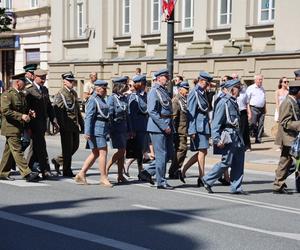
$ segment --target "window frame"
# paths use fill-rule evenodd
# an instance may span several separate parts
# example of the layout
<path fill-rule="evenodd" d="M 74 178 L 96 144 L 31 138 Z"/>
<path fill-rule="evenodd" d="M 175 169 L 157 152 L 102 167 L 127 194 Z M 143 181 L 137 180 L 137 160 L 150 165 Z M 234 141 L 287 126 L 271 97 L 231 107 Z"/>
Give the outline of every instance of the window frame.
<path fill-rule="evenodd" d="M 225 0 L 218 0 L 218 13 L 217 11 L 218 15 L 217 13 L 218 20 L 218 24 L 219 28 L 221 26 L 230 26 L 232 22 L 232 0 L 227 0 L 226 13 L 222 14 L 221 12 L 221 8 L 222 2 L 223 1 Z M 221 23 L 221 16 L 223 16 L 226 15 L 226 23 Z"/>
<path fill-rule="evenodd" d="M 186 10 L 186 1 L 188 0 L 183 0 L 182 3 L 183 7 L 182 5 L 182 30 L 193 30 L 194 26 L 194 0 L 190 0 L 191 2 L 191 10 L 190 14 L 191 16 L 189 17 L 191 21 L 191 23 L 190 27 L 186 27 L 185 24 L 186 19 L 189 19 L 187 18 L 186 18 L 185 14 Z"/>
<path fill-rule="evenodd" d="M 39 3 L 38 0 L 29 0 L 30 2 L 30 8 L 37 8 Z M 34 3 L 34 4 L 33 5 L 33 3 Z"/>
<path fill-rule="evenodd" d="M 85 10 L 85 2 L 82 0 L 77 0 L 76 3 L 75 11 L 76 15 L 76 37 L 79 38 L 83 38 L 85 37 L 84 33 L 85 35 L 86 22 L 85 17 L 86 19 Z M 80 15 L 79 8 L 81 5 L 81 18 Z M 81 27 L 80 24 L 80 20 L 81 22 Z"/>
<path fill-rule="evenodd" d="M 8 10 L 12 10 L 12 0 L 4 0 L 3 3 L 3 8 L 7 9 Z M 7 3 L 8 2 L 10 3 L 8 5 L 11 5 L 9 6 L 7 6 Z"/>
<path fill-rule="evenodd" d="M 131 33 L 131 0 L 123 0 L 122 7 L 122 33 L 123 35 L 127 35 Z M 125 8 L 129 8 L 129 20 L 128 24 L 126 23 L 125 22 Z M 128 31 L 125 30 L 126 25 L 128 25 Z M 128 1 L 128 6 L 125 5 L 126 1 Z"/>
<path fill-rule="evenodd" d="M 262 9 L 262 0 L 259 0 L 258 3 L 258 23 L 262 24 L 267 23 L 273 23 L 275 19 L 275 0 L 269 0 L 269 7 L 268 9 Z M 263 10 L 265 11 L 267 10 L 268 12 L 268 18 L 267 20 L 263 20 L 261 19 L 261 15 Z M 272 12 L 274 9 L 274 17 L 272 20 Z M 274 7 L 272 9 L 270 6 Z M 273 4 L 271 5 L 270 4 L 271 2 Z"/>
<path fill-rule="evenodd" d="M 156 33 L 160 32 L 161 24 L 161 0 L 151 0 L 151 33 Z M 154 4 L 158 4 L 158 21 L 154 20 Z M 154 28 L 154 22 L 157 22 L 158 24 L 158 28 L 156 31 Z M 156 1 L 157 3 L 153 2 Z"/>

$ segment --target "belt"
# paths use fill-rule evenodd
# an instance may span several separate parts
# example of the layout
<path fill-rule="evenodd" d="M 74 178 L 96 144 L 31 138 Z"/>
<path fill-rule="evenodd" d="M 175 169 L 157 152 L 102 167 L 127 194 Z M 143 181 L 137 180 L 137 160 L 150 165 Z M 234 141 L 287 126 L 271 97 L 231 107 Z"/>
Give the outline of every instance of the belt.
<path fill-rule="evenodd" d="M 249 106 L 255 108 L 260 109 L 264 109 L 264 107 L 259 107 L 251 105 Z"/>
<path fill-rule="evenodd" d="M 160 117 L 163 118 L 173 118 L 175 116 L 171 114 L 172 115 L 168 115 L 160 114 Z"/>
<path fill-rule="evenodd" d="M 110 120 L 107 118 L 97 117 L 97 119 L 95 120 L 100 121 L 107 122 Z"/>

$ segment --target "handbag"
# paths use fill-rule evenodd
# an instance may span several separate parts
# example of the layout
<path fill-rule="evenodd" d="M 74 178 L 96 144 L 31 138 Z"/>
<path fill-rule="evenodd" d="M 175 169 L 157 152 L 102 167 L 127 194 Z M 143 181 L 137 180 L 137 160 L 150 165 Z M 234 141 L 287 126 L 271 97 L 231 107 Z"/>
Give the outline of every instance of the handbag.
<path fill-rule="evenodd" d="M 126 151 L 126 158 L 128 159 L 132 158 L 136 158 L 138 157 L 137 152 L 138 152 L 138 148 L 136 147 L 138 147 L 137 142 L 135 137 L 133 138 L 131 138 L 127 140 Z"/>
<path fill-rule="evenodd" d="M 300 157 L 300 132 L 292 143 L 290 150 L 290 155 L 297 159 Z"/>

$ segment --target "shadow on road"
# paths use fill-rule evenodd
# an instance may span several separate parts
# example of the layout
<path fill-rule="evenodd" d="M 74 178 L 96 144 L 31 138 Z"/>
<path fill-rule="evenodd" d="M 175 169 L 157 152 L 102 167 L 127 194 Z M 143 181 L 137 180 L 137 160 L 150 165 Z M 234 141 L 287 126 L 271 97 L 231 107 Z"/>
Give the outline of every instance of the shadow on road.
<path fill-rule="evenodd" d="M 144 209 L 137 207 L 130 207 L 129 210 L 117 211 L 114 207 L 113 211 L 108 211 L 96 213 L 87 213 L 86 206 L 93 206 L 93 212 L 95 207 L 100 206 L 107 200 L 114 199 L 111 197 L 94 198 L 66 201 L 62 201 L 46 203 L 40 203 L 12 206 L 2 207 L 1 210 L 7 212 L 50 223 L 102 236 L 116 240 L 151 249 L 205 249 L 205 243 L 199 245 L 199 240 L 197 237 L 197 242 L 184 233 L 183 223 L 192 219 L 188 217 L 166 213 L 161 211 Z M 44 230 L 29 227 L 26 231 L 26 239 L 30 242 L 32 249 L 82 249 L 75 243 L 83 240 L 61 235 Z M 61 241 L 53 241 L 31 240 L 37 238 L 37 231 L 45 238 L 61 237 L 65 239 L 64 243 L 64 248 L 61 248 Z M 10 242 L 8 237 L 1 245 L 5 249 L 17 249 L 14 241 Z M 201 211 L 187 210 L 178 210 L 177 212 L 189 214 L 195 214 L 200 215 Z M 78 215 L 80 210 L 76 210 L 75 214 L 73 208 L 85 207 L 84 211 L 80 211 L 82 215 Z M 112 249 L 98 245 L 97 249 Z M 54 211 L 52 210 L 64 210 L 62 214 Z M 88 245 L 92 242 L 85 242 Z M 26 245 L 26 241 L 21 243 Z M 65 218 L 63 215 L 68 214 Z M 13 245 L 5 245 L 9 243 Z M 72 244 L 69 246 L 65 244 Z M 36 233 L 30 233 L 31 231 Z"/>

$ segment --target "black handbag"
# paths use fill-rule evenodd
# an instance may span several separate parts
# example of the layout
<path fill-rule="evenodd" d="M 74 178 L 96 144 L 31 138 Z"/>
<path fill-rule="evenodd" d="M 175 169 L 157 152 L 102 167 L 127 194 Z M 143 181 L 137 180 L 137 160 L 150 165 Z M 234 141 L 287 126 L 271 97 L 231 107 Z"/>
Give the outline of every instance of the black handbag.
<path fill-rule="evenodd" d="M 136 158 L 138 157 L 137 152 L 138 152 L 138 148 L 136 147 L 138 147 L 137 142 L 135 138 L 131 138 L 127 140 L 126 153 L 126 157 L 127 159 L 132 158 Z"/>

